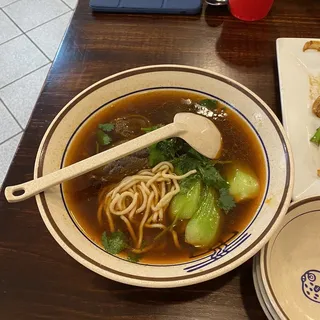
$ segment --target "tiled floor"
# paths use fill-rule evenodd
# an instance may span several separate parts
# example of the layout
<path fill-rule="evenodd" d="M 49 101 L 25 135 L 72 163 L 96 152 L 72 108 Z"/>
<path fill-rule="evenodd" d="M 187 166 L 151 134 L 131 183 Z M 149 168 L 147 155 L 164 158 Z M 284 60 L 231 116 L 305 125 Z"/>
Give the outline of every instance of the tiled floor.
<path fill-rule="evenodd" d="M 64 33 L 69 23 L 78 0 L 0 0 L 0 125 L 0 189 L 22 135 L 42 87 Z"/>

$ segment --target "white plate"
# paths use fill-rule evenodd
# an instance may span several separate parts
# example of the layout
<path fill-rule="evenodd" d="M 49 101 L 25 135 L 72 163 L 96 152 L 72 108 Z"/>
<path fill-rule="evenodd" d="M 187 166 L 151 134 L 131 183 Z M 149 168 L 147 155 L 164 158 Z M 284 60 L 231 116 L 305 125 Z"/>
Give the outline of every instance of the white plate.
<path fill-rule="evenodd" d="M 295 185 L 293 195 L 294 200 L 316 195 L 320 194 L 320 179 L 317 175 L 317 169 L 320 169 L 320 148 L 309 141 L 312 136 L 320 125 L 320 119 L 312 114 L 312 104 L 317 97 L 320 96 L 320 52 L 313 50 L 308 50 L 304 53 L 302 49 L 307 41 L 317 39 L 305 39 L 281 38 L 277 40 L 277 55 L 281 97 L 283 122 L 292 146 L 295 164 Z"/>
<path fill-rule="evenodd" d="M 262 283 L 261 287 L 265 288 L 265 293 L 273 308 L 281 319 L 300 320 L 320 320 L 320 234 L 319 230 L 320 222 L 320 197 L 315 197 L 296 202 L 291 205 L 289 211 L 277 232 L 266 246 L 260 251 L 260 271 L 262 278 Z"/>
<path fill-rule="evenodd" d="M 266 296 L 261 277 L 260 266 L 259 268 L 260 259 L 259 254 L 254 257 L 253 264 L 253 279 L 254 285 L 258 299 L 263 310 L 265 314 L 269 320 L 275 320 L 279 319 L 275 317 L 276 315 L 272 308 L 271 304 L 267 296 Z M 274 316 L 272 314 L 273 312 Z"/>

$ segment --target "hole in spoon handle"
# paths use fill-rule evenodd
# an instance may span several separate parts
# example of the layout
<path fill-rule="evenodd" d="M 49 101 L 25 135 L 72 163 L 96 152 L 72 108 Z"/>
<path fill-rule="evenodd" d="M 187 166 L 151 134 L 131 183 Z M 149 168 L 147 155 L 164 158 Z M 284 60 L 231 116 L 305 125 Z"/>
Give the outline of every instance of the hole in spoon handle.
<path fill-rule="evenodd" d="M 16 186 L 12 186 L 6 187 L 5 192 L 5 196 L 8 202 L 17 202 L 25 199 L 26 197 L 27 191 L 25 187 L 23 186 L 18 185 Z"/>

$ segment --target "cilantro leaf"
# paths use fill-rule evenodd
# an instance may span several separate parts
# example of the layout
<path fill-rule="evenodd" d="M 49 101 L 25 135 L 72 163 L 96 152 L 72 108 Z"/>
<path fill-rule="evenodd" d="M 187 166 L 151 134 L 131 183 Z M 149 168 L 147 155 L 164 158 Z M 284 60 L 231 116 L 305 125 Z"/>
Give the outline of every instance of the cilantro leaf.
<path fill-rule="evenodd" d="M 218 106 L 218 101 L 213 99 L 204 99 L 199 102 L 199 106 L 200 105 L 212 110 L 216 109 Z"/>
<path fill-rule="evenodd" d="M 211 187 L 218 191 L 220 196 L 218 203 L 219 207 L 226 212 L 230 211 L 235 205 L 234 199 L 229 192 L 229 184 L 222 176 L 219 171 L 215 166 L 216 163 L 220 163 L 224 164 L 226 162 L 217 160 L 215 161 L 204 156 L 189 146 L 186 142 L 179 138 L 172 138 L 157 143 L 149 147 L 149 163 L 150 168 L 163 161 L 170 161 L 174 166 L 176 174 L 181 175 L 195 169 L 198 173 L 185 179 L 180 182 L 180 186 L 182 191 L 185 189 L 188 190 L 190 185 L 194 179 L 200 179 L 206 186 Z M 206 99 L 202 101 L 202 105 L 211 103 L 211 107 L 219 102 L 214 100 Z M 154 130 L 158 127 L 156 126 L 148 128 L 142 128 L 143 131 L 149 132 Z"/>
<path fill-rule="evenodd" d="M 176 153 L 177 153 L 179 149 L 179 145 L 176 143 L 176 139 L 172 138 L 173 139 L 169 139 L 162 141 L 161 140 L 158 144 L 157 142 L 157 147 L 167 160 L 172 160 L 176 157 Z"/>
<path fill-rule="evenodd" d="M 201 154 L 194 149 L 193 148 L 189 148 L 188 152 L 187 153 L 191 156 L 200 161 L 204 163 L 207 163 L 211 161 L 211 160 Z"/>
<path fill-rule="evenodd" d="M 100 146 L 104 146 L 109 145 L 112 141 L 111 137 L 107 134 L 101 130 L 99 130 L 101 129 L 97 130 L 96 136 L 97 138 L 97 142 L 98 142 Z"/>
<path fill-rule="evenodd" d="M 235 203 L 234 198 L 230 195 L 229 190 L 230 189 L 225 188 L 221 188 L 219 191 L 219 198 L 218 203 L 219 207 L 225 211 L 227 213 L 232 209 L 235 207 Z"/>
<path fill-rule="evenodd" d="M 111 123 L 106 123 L 104 124 L 100 124 L 99 123 L 98 128 L 101 130 L 105 132 L 112 132 L 110 131 L 114 130 L 115 125 Z"/>
<path fill-rule="evenodd" d="M 128 255 L 127 260 L 128 258 L 128 261 L 135 263 L 140 262 L 138 261 L 142 258 L 141 254 L 133 253 L 135 252 L 129 252 Z"/>
<path fill-rule="evenodd" d="M 119 253 L 128 247 L 128 241 L 124 233 L 120 231 L 116 231 L 116 232 L 111 233 L 109 237 L 106 232 L 103 232 L 101 239 L 102 243 L 103 246 L 106 251 L 111 254 L 117 254 Z"/>
<path fill-rule="evenodd" d="M 309 140 L 314 143 L 318 146 L 320 145 L 320 126 L 316 131 L 312 138 Z"/>
<path fill-rule="evenodd" d="M 211 164 L 207 164 L 203 166 L 200 166 L 198 169 L 202 178 L 203 182 L 207 185 L 215 188 L 219 190 L 224 188 L 228 190 L 229 186 L 228 182 L 224 179 L 216 168 Z"/>
<path fill-rule="evenodd" d="M 188 177 L 184 178 L 185 179 L 180 180 L 179 184 L 180 186 L 180 193 L 183 194 L 187 194 L 194 185 L 198 181 L 200 180 L 200 176 L 197 174 L 193 174 Z"/>
<path fill-rule="evenodd" d="M 161 162 L 166 160 L 164 156 L 161 151 L 157 148 L 157 144 L 153 144 L 148 148 L 149 152 L 149 156 L 148 163 L 149 161 L 149 166 L 152 167 L 156 165 Z"/>
<path fill-rule="evenodd" d="M 179 157 L 179 154 L 184 146 L 184 143 L 182 139 L 172 138 L 173 139 L 168 139 L 157 143 L 150 146 L 149 149 L 149 166 L 153 166 L 163 161 L 172 161 L 177 157 Z"/>
<path fill-rule="evenodd" d="M 154 166 L 163 161 L 172 161 L 176 156 L 177 151 L 179 147 L 177 143 L 177 139 L 173 138 L 172 139 L 168 139 L 157 143 L 152 145 L 148 148 L 149 150 L 149 164 L 151 167 Z M 151 132 L 161 127 L 162 125 L 158 124 L 160 125 L 157 125 L 145 128 L 141 128 L 142 131 L 147 132 L 145 133 Z"/>
<path fill-rule="evenodd" d="M 199 161 L 187 155 L 183 155 L 177 158 L 172 161 L 173 164 L 175 169 L 175 173 L 178 175 L 182 175 L 192 170 L 197 169 L 200 164 Z"/>

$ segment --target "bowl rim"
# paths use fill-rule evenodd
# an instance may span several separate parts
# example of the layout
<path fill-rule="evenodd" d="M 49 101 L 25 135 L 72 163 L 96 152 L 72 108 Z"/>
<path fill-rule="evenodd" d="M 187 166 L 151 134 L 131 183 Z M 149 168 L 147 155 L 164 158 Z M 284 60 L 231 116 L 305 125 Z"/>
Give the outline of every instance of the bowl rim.
<path fill-rule="evenodd" d="M 197 274 L 192 277 L 185 279 L 156 281 L 144 279 L 131 278 L 124 275 L 114 273 L 104 270 L 103 274 L 100 270 L 78 254 L 73 248 L 77 249 L 72 243 L 66 244 L 64 239 L 62 239 L 53 226 L 44 209 L 44 195 L 43 193 L 36 196 L 36 201 L 43 220 L 47 228 L 53 237 L 68 254 L 87 268 L 103 276 L 113 280 L 127 284 L 144 287 L 163 288 L 187 286 L 209 280 L 222 275 L 236 268 L 255 255 L 269 240 L 278 227 L 285 215 L 290 204 L 293 187 L 294 171 L 292 154 L 290 145 L 282 125 L 277 117 L 266 103 L 248 88 L 236 81 L 228 77 L 212 71 L 201 68 L 183 65 L 169 64 L 162 64 L 158 65 L 151 65 L 125 70 L 107 77 L 93 84 L 82 91 L 67 103 L 55 117 L 44 134 L 37 153 L 34 170 L 34 178 L 38 178 L 41 174 L 39 165 L 46 152 L 48 135 L 54 129 L 56 122 L 70 107 L 78 102 L 86 95 L 103 85 L 106 81 L 111 82 L 115 81 L 118 77 L 122 77 L 127 74 L 134 75 L 142 72 L 155 71 L 175 71 L 172 69 L 179 69 L 179 71 L 195 71 L 203 75 L 211 76 L 222 79 L 226 82 L 247 95 L 262 106 L 269 117 L 282 140 L 282 143 L 287 154 L 287 163 L 289 166 L 287 193 L 283 197 L 277 209 L 279 212 L 278 216 L 268 230 L 265 230 L 262 238 L 257 240 L 248 248 L 244 248 L 241 256 L 225 263 L 225 265 L 214 271 L 210 270 L 205 272 L 205 274 Z"/>

